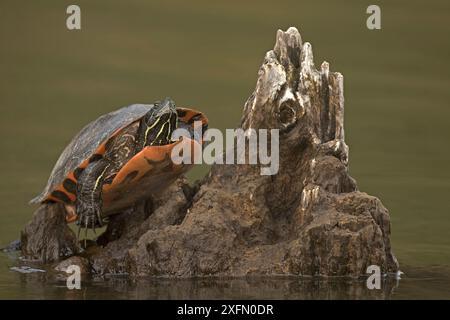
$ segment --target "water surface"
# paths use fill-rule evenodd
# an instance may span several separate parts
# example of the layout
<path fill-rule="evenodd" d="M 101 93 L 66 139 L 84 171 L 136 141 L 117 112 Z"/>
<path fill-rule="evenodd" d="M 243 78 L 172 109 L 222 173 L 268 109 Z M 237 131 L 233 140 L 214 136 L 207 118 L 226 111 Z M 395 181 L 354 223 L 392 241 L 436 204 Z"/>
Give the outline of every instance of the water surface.
<path fill-rule="evenodd" d="M 82 126 L 102 114 L 131 103 L 150 102 L 170 95 L 179 105 L 196 107 L 209 115 L 211 126 L 221 129 L 237 127 L 242 107 L 255 85 L 257 71 L 267 50 L 273 47 L 276 29 L 297 26 L 305 39 L 313 44 L 317 66 L 326 58 L 333 70 L 342 72 L 345 78 L 346 140 L 350 147 L 350 169 L 361 190 L 380 198 L 391 213 L 393 247 L 403 271 L 411 270 L 394 291 L 393 298 L 448 297 L 450 256 L 450 201 L 449 140 L 450 134 L 450 76 L 448 58 L 450 54 L 450 3 L 446 1 L 377 1 L 382 10 L 382 30 L 370 32 L 365 26 L 365 9 L 370 3 L 362 1 L 262 1 L 245 3 L 225 1 L 130 1 L 76 1 L 82 9 L 82 30 L 74 32 L 65 28 L 67 1 L 46 1 L 2 0 L 0 4 L 0 150 L 0 247 L 18 237 L 19 231 L 30 218 L 33 210 L 26 203 L 42 189 L 60 152 Z M 220 297 L 239 296 L 250 297 L 258 291 L 246 282 L 224 282 L 204 288 L 201 282 L 170 282 L 169 289 L 151 290 L 165 286 L 155 281 L 133 286 L 121 281 L 94 282 L 84 293 L 69 293 L 60 285 L 42 280 L 43 275 L 21 275 L 9 271 L 11 260 L 2 255 L 0 259 L 0 297 L 5 298 L 151 298 L 199 296 Z M 354 286 L 322 291 L 299 280 L 268 281 L 261 293 L 265 297 L 294 298 L 310 298 L 356 297 Z M 201 167 L 190 173 L 192 179 L 201 177 L 209 168 Z"/>

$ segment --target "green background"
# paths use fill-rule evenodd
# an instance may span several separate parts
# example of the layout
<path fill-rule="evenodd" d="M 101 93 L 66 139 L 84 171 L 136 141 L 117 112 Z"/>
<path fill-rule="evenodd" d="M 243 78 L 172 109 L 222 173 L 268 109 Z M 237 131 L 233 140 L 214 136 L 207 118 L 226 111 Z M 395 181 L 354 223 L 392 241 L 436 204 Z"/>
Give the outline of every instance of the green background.
<path fill-rule="evenodd" d="M 265 53 L 273 47 L 277 29 L 299 28 L 304 41 L 312 42 L 316 65 L 327 59 L 332 70 L 343 73 L 345 81 L 345 120 L 346 140 L 350 148 L 350 170 L 361 190 L 380 198 L 391 214 L 393 248 L 402 266 L 450 266 L 450 181 L 448 140 L 450 136 L 450 74 L 449 66 L 450 2 L 445 1 L 235 1 L 41 1 L 1 0 L 0 5 L 0 151 L 0 246 L 18 237 L 20 230 L 31 217 L 33 210 L 26 202 L 41 191 L 60 152 L 82 126 L 102 114 L 132 103 L 149 103 L 169 95 L 180 105 L 198 108 L 208 115 L 211 127 L 222 129 L 238 127 L 243 103 L 254 89 L 257 72 Z M 66 30 L 66 6 L 75 3 L 81 7 L 82 31 Z M 374 31 L 366 29 L 366 9 L 371 3 L 381 6 L 382 29 Z M 193 179 L 201 177 L 209 168 L 196 168 L 190 175 Z M 0 277 L 7 277 L 7 261 L 0 265 Z"/>

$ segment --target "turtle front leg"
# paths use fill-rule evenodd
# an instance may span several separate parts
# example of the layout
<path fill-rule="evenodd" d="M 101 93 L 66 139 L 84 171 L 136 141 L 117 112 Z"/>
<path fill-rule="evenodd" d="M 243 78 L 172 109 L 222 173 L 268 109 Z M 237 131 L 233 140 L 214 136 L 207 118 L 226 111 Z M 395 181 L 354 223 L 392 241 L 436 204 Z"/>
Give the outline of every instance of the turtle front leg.
<path fill-rule="evenodd" d="M 110 165 L 109 161 L 104 158 L 101 159 L 89 164 L 83 171 L 79 178 L 77 185 L 77 198 L 75 203 L 76 211 L 78 218 L 79 232 L 82 227 L 85 228 L 92 228 L 95 230 L 96 227 L 102 226 L 102 189 L 106 172 Z"/>

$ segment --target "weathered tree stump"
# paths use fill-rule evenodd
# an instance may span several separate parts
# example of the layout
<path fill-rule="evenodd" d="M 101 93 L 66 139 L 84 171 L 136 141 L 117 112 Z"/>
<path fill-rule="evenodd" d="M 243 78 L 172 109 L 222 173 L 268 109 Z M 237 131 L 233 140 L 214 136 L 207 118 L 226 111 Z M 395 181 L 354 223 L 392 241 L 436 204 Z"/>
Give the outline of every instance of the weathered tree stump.
<path fill-rule="evenodd" d="M 355 276 L 365 274 L 368 265 L 379 265 L 384 272 L 398 271 L 398 263 L 391 250 L 389 213 L 378 199 L 358 191 L 356 183 L 348 174 L 348 148 L 344 140 L 344 115 L 343 76 L 336 72 L 330 72 L 328 63 L 324 62 L 319 71 L 314 66 L 312 48 L 309 43 L 303 43 L 297 28 L 289 28 L 286 32 L 278 31 L 274 49 L 268 52 L 260 69 L 255 90 L 245 104 L 241 124 L 242 129 L 280 129 L 279 172 L 272 176 L 260 175 L 259 165 L 214 165 L 209 174 L 194 189 L 180 178 L 161 199 L 156 199 L 151 206 L 140 204 L 124 213 L 112 217 L 106 233 L 100 238 L 102 246 L 88 256 L 94 273 L 128 273 L 139 276 L 147 275 L 183 277 L 196 276 L 294 275 Z"/>
<path fill-rule="evenodd" d="M 64 206 L 61 204 L 42 204 L 35 212 L 32 219 L 21 233 L 21 241 L 20 239 L 22 253 L 26 259 L 40 261 L 47 263 L 57 261 L 71 256 L 75 254 L 79 253 L 80 249 L 74 235 L 65 222 Z"/>

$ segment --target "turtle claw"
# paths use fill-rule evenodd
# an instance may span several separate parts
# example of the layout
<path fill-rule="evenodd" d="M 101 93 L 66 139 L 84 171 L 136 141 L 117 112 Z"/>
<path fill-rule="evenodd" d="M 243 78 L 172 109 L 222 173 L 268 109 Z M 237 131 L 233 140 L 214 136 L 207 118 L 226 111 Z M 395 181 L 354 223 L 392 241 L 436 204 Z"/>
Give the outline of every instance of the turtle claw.
<path fill-rule="evenodd" d="M 95 235 L 96 235 L 96 229 L 95 222 L 96 221 L 92 220 L 92 226 L 91 227 Z"/>
<path fill-rule="evenodd" d="M 78 243 L 80 239 L 81 227 L 81 223 L 77 222 L 78 226 L 77 239 Z"/>
<path fill-rule="evenodd" d="M 102 219 L 101 215 L 100 210 L 96 210 L 97 221 L 95 221 L 94 224 L 95 225 L 95 222 L 97 222 L 100 227 L 104 226 L 103 225 Z M 95 231 L 95 226 L 94 228 Z"/>
<path fill-rule="evenodd" d="M 95 209 L 89 212 L 83 212 L 79 213 L 79 218 L 77 222 L 78 228 L 77 239 L 78 243 L 80 241 L 81 229 L 84 229 L 84 248 L 86 248 L 88 235 L 88 229 L 93 229 L 95 235 L 96 233 L 96 228 L 103 226 L 100 209 Z"/>
<path fill-rule="evenodd" d="M 86 216 L 85 221 L 85 225 L 84 230 L 85 228 L 84 243 L 84 248 L 88 247 L 87 246 L 87 241 L 88 229 L 87 225 L 88 227 L 88 216 Z"/>

